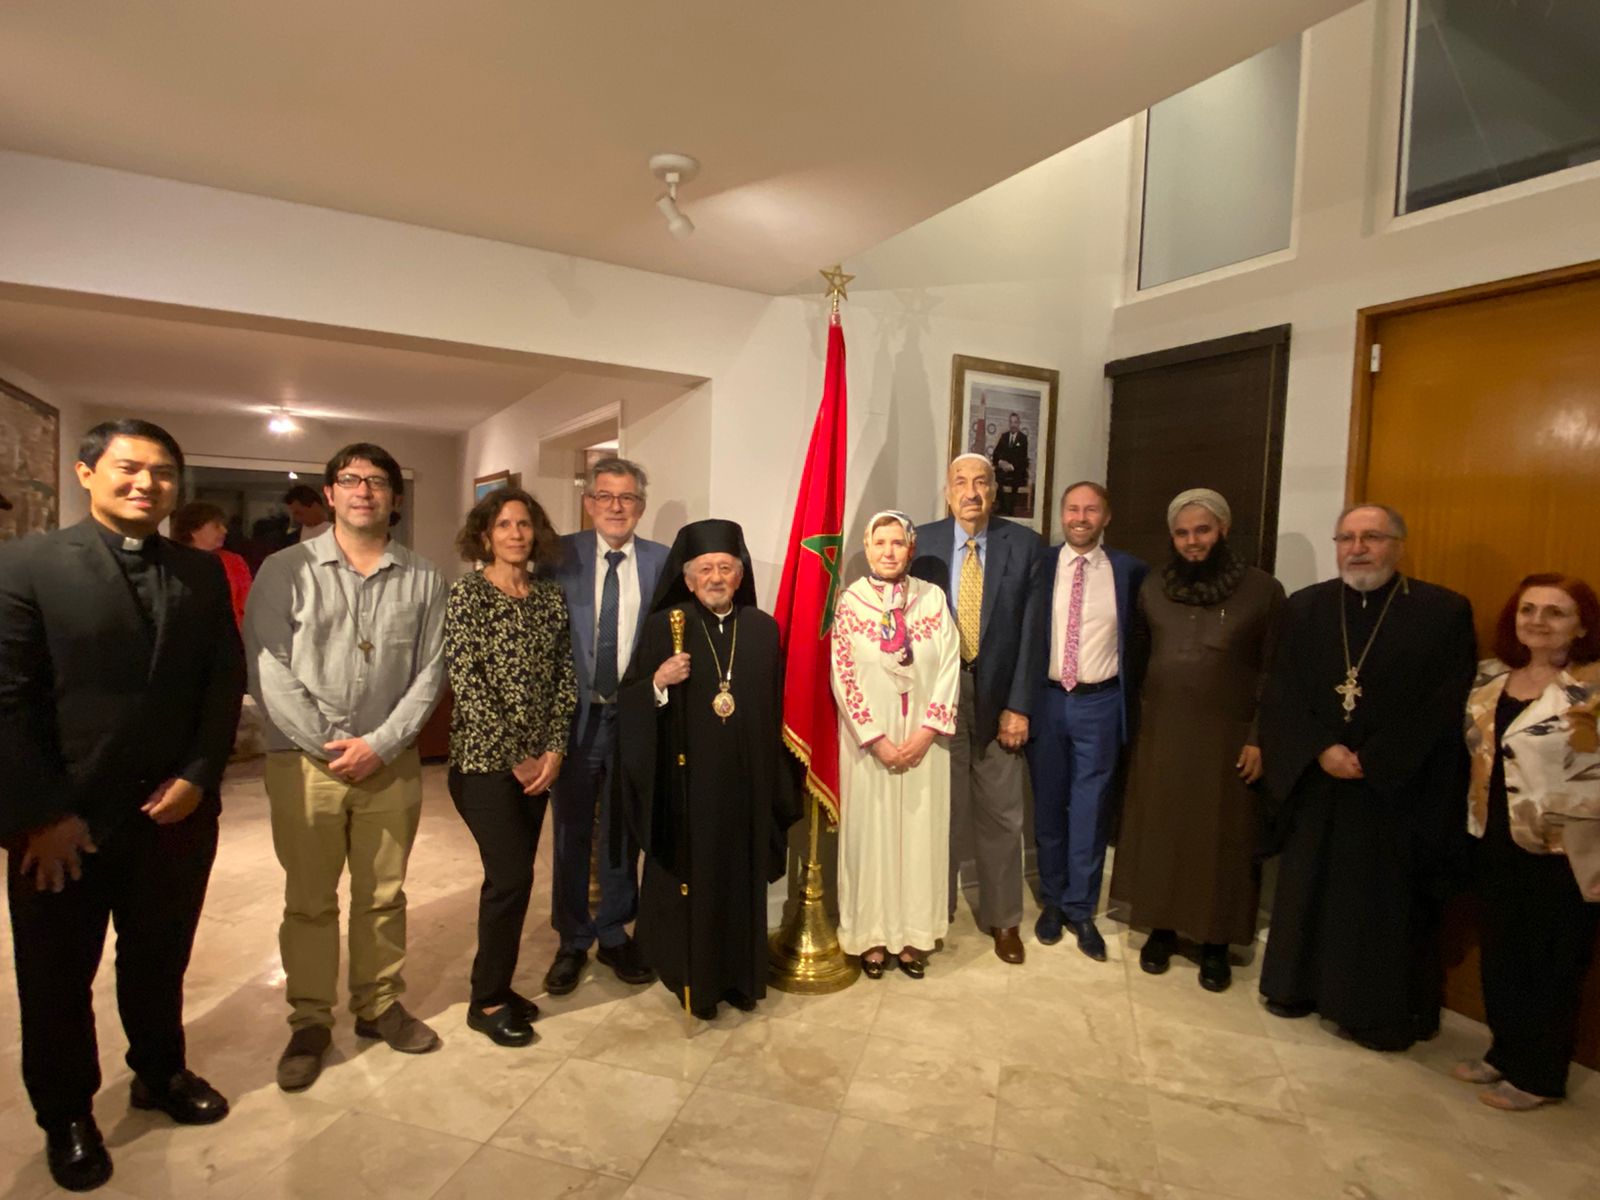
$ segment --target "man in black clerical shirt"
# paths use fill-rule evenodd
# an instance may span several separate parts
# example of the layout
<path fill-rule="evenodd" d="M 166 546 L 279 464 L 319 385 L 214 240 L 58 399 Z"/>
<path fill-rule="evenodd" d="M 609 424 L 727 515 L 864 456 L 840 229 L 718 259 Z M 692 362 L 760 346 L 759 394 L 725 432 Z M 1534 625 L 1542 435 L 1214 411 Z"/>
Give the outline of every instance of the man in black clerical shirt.
<path fill-rule="evenodd" d="M 1443 991 L 1438 932 L 1442 903 L 1467 849 L 1462 807 L 1466 776 L 1462 720 L 1475 666 L 1475 638 L 1469 601 L 1459 594 L 1397 573 L 1407 531 L 1402 516 L 1386 506 L 1363 504 L 1342 513 L 1334 533 L 1340 577 L 1299 591 L 1287 601 L 1279 643 L 1259 713 L 1260 748 L 1270 790 L 1281 803 L 1278 825 L 1283 854 L 1259 987 L 1273 1016 L 1295 1018 L 1317 1011 L 1359 1044 L 1375 1049 L 1400 1050 L 1437 1032 Z"/>
<path fill-rule="evenodd" d="M 184 459 L 172 435 L 147 421 L 117 420 L 90 429 L 80 446 L 77 476 L 89 495 L 90 517 L 72 528 L 0 545 L 0 841 L 8 851 L 7 879 L 22 1027 L 22 1070 L 56 1183 L 72 1191 L 99 1187 L 113 1169 L 91 1111 L 100 1078 L 91 991 L 110 920 L 117 929 L 117 998 L 127 1039 L 133 1107 L 162 1110 L 181 1124 L 207 1124 L 227 1116 L 228 1101 L 186 1067 L 182 1009 L 183 981 L 217 843 L 221 779 L 233 741 L 244 683 L 243 658 L 226 580 L 216 556 L 165 540 L 155 531 L 175 506 Z"/>
<path fill-rule="evenodd" d="M 741 528 L 732 521 L 706 520 L 683 527 L 674 543 L 619 695 L 620 807 L 646 857 L 636 935 L 646 959 L 662 980 L 698 1018 L 711 1020 L 720 1001 L 748 1010 L 766 994 L 766 885 L 784 874 L 785 831 L 798 818 L 793 759 L 782 746 L 782 675 L 776 622 L 759 608 Z M 674 612 L 681 613 L 681 650 L 673 640 Z"/>

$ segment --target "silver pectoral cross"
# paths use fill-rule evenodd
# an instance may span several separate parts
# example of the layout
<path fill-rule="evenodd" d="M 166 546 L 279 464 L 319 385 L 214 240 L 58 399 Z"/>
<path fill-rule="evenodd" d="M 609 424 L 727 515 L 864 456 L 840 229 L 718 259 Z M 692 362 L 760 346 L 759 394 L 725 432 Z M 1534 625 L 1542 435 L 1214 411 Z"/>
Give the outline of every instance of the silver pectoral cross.
<path fill-rule="evenodd" d="M 1363 694 L 1357 680 L 1357 670 L 1354 666 L 1347 669 L 1346 680 L 1333 689 L 1342 696 L 1342 706 L 1344 713 L 1344 722 L 1349 723 L 1352 719 L 1358 698 Z"/>

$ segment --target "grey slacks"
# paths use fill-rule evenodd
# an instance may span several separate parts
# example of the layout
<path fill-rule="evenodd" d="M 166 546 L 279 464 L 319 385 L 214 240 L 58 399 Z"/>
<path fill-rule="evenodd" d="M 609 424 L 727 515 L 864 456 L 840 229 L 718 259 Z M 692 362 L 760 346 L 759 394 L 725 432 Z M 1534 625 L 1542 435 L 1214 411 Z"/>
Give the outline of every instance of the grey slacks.
<path fill-rule="evenodd" d="M 1020 925 L 1023 912 L 1022 834 L 1024 819 L 1025 758 L 1022 751 L 1005 750 L 996 739 L 980 744 L 974 730 L 976 703 L 974 677 L 964 670 L 961 674 L 955 736 L 950 743 L 951 785 L 951 833 L 950 894 L 953 911 L 959 895 L 959 871 L 961 856 L 967 846 L 973 847 L 979 891 L 977 922 L 981 931 Z"/>

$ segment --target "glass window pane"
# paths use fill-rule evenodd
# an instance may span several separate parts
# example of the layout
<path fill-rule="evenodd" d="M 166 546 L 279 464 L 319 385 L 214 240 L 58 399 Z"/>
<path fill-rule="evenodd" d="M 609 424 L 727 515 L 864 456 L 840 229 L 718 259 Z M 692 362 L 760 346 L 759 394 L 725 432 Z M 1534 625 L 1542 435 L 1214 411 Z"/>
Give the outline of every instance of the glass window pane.
<path fill-rule="evenodd" d="M 1147 288 L 1286 248 L 1290 240 L 1298 111 L 1301 42 L 1298 35 L 1152 107 L 1148 112 L 1139 288 Z"/>
<path fill-rule="evenodd" d="M 1600 158 L 1600 4 L 1592 0 L 1412 0 L 1398 211 L 1411 212 Z"/>

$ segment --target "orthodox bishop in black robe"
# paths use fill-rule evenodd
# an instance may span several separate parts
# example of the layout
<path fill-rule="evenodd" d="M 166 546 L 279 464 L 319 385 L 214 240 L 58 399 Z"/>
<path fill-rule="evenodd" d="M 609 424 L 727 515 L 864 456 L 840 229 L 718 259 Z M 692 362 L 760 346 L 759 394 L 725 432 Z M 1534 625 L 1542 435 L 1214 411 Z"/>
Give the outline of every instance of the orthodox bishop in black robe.
<path fill-rule="evenodd" d="M 1336 578 L 1291 595 L 1259 716 L 1260 743 L 1269 789 L 1280 803 L 1277 833 L 1283 853 L 1259 987 L 1276 1016 L 1294 1016 L 1316 1011 L 1370 1048 L 1399 1050 L 1438 1031 L 1442 978 L 1437 939 L 1441 905 L 1463 864 L 1467 846 L 1461 815 L 1466 765 L 1461 715 L 1475 670 L 1475 638 L 1469 602 L 1463 595 L 1396 574 L 1375 590 L 1360 592 Z M 1338 779 L 1319 765 L 1319 754 L 1339 744 L 1356 753 L 1362 778 Z M 1344 688 L 1349 665 L 1359 662 L 1357 695 Z"/>
<path fill-rule="evenodd" d="M 786 831 L 799 815 L 792 762 L 781 740 L 782 673 L 777 624 L 757 607 L 749 557 L 737 523 L 704 520 L 683 528 L 672 550 L 618 699 L 621 808 L 645 856 L 636 938 L 659 978 L 698 1016 L 709 1020 L 722 1000 L 747 1009 L 764 996 L 767 965 L 767 884 L 784 875 Z M 726 594 L 703 604 L 685 581 L 684 568 L 709 555 L 730 555 L 743 566 L 738 580 L 724 580 Z M 654 676 L 674 655 L 672 612 L 682 612 L 683 646 L 691 662 L 688 678 L 658 689 Z"/>

